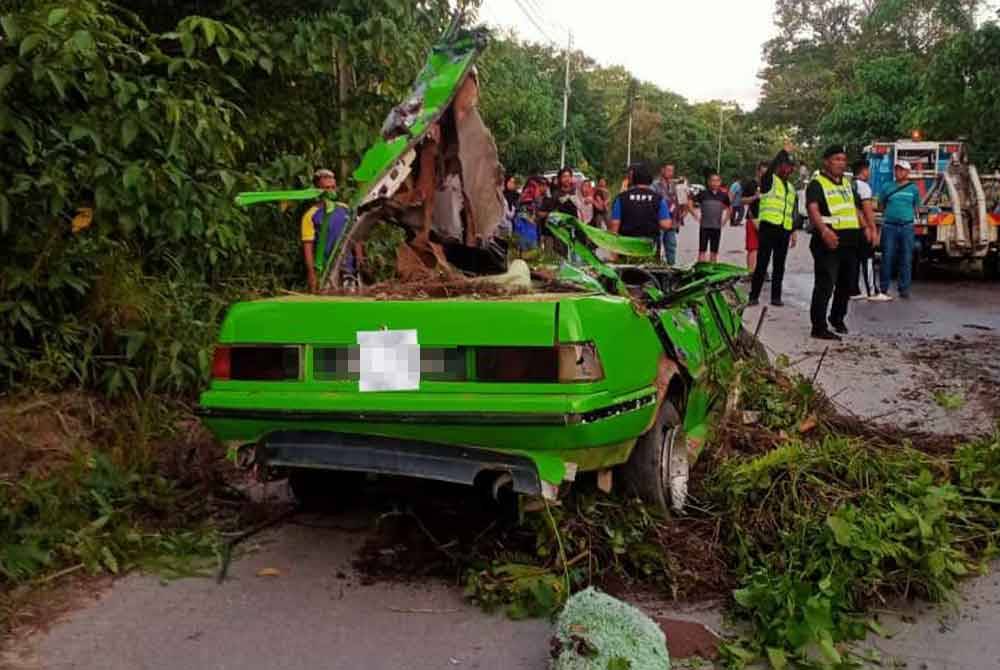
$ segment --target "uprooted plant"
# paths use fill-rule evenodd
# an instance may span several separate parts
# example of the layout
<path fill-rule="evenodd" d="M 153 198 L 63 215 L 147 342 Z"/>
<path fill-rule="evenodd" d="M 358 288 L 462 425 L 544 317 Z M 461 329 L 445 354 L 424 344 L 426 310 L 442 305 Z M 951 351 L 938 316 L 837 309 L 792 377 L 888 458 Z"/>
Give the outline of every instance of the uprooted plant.
<path fill-rule="evenodd" d="M 960 578 L 984 569 L 984 561 L 995 555 L 1000 534 L 1000 434 L 973 440 L 944 439 L 872 425 L 836 411 L 833 403 L 807 381 L 757 361 L 737 373 L 742 387 L 740 410 L 720 418 L 714 441 L 698 468 L 691 492 L 694 500 L 686 515 L 663 519 L 637 501 L 578 491 L 556 506 L 525 515 L 521 523 L 465 547 L 452 545 L 450 552 L 463 576 L 467 595 L 487 609 L 503 608 L 513 617 L 549 615 L 559 610 L 569 593 L 593 584 L 611 590 L 654 589 L 672 597 L 695 598 L 731 593 L 732 613 L 749 624 L 747 635 L 724 646 L 724 659 L 733 668 L 764 658 L 775 667 L 847 667 L 856 660 L 849 644 L 881 629 L 870 612 L 895 597 L 918 597 L 940 602 L 953 596 Z"/>

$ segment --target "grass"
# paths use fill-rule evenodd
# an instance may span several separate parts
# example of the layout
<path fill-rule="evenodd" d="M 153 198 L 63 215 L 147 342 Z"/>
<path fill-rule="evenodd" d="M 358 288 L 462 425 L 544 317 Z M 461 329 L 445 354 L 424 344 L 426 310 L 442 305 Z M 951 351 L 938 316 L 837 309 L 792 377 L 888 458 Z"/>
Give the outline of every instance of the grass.
<path fill-rule="evenodd" d="M 961 409 L 965 404 L 966 400 L 964 394 L 957 392 L 938 391 L 934 393 L 933 398 L 936 404 L 947 411 L 953 411 Z"/>
<path fill-rule="evenodd" d="M 23 618 L 33 616 L 26 609 L 32 602 L 32 594 L 67 576 L 121 575 L 135 568 L 154 572 L 165 578 L 202 574 L 214 564 L 220 545 L 216 531 L 206 521 L 211 510 L 206 506 L 203 481 L 181 474 L 165 443 L 183 450 L 185 443 L 173 430 L 180 415 L 164 401 L 157 398 L 113 404 L 92 397 L 76 394 L 60 396 L 54 395 L 5 402 L 0 409 L 6 448 L 0 482 L 0 632 L 7 633 Z"/>

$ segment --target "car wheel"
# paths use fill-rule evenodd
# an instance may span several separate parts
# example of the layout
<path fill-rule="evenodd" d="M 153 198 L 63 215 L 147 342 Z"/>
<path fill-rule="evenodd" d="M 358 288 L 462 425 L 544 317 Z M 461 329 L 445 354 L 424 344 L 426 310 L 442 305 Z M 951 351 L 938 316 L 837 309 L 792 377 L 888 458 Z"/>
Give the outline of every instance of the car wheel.
<path fill-rule="evenodd" d="M 365 479 L 365 473 L 305 468 L 296 468 L 289 471 L 288 481 L 292 493 L 297 502 L 304 508 L 313 509 L 331 509 L 341 507 L 359 494 Z"/>
<path fill-rule="evenodd" d="M 671 509 L 677 512 L 682 511 L 686 502 L 689 476 L 689 465 L 686 441 L 679 412 L 671 401 L 667 400 L 663 404 L 656 422 L 650 430 L 640 437 L 627 462 L 623 467 L 623 477 L 629 489 L 646 503 L 664 513 Z"/>

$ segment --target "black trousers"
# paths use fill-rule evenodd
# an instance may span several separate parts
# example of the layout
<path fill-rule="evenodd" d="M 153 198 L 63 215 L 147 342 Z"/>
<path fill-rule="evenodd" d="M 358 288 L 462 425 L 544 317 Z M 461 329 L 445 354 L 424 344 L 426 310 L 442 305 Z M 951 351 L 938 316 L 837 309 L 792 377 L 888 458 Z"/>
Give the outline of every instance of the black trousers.
<path fill-rule="evenodd" d="M 758 229 L 758 239 L 759 243 L 757 263 L 752 278 L 750 297 L 755 300 L 759 298 L 766 276 L 768 267 L 773 255 L 773 267 L 771 283 L 771 302 L 781 301 L 782 295 L 782 284 L 791 235 L 791 231 L 768 222 L 760 222 Z"/>
<path fill-rule="evenodd" d="M 842 323 L 846 317 L 850 295 L 857 286 L 859 266 L 857 246 L 844 246 L 843 240 L 836 250 L 831 250 L 824 244 L 819 233 L 813 233 L 810 247 L 814 260 L 814 285 L 810 313 L 813 331 L 823 331 L 828 329 L 827 312 L 832 294 L 833 300 L 829 313 L 829 323 Z"/>

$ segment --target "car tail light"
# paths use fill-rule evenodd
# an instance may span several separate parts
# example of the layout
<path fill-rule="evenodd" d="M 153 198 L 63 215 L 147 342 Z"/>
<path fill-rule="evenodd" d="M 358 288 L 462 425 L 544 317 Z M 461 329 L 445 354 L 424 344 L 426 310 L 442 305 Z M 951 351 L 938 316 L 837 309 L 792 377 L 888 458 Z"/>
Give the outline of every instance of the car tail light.
<path fill-rule="evenodd" d="M 219 380 L 229 380 L 231 377 L 231 347 L 225 346 L 217 346 L 214 351 L 212 370 L 212 378 Z"/>
<path fill-rule="evenodd" d="M 592 343 L 558 345 L 554 347 L 477 347 L 476 352 L 476 380 L 486 382 L 511 382 L 534 383 L 579 382 L 597 381 L 603 378 L 603 371 L 596 349 Z"/>
<path fill-rule="evenodd" d="M 248 381 L 293 381 L 301 378 L 300 361 L 300 346 L 221 346 L 216 348 L 213 361 L 213 378 L 219 380 Z"/>

